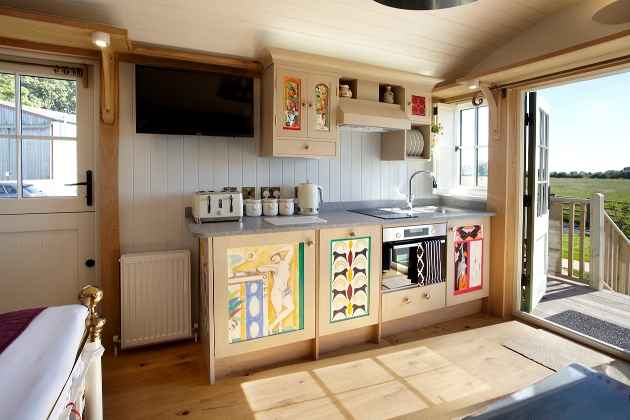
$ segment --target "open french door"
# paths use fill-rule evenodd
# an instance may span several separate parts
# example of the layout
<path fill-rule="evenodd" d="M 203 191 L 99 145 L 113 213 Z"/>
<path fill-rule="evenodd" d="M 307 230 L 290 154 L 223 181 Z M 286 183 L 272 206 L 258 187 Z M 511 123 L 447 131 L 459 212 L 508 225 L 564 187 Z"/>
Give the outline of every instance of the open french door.
<path fill-rule="evenodd" d="M 524 229 L 523 274 L 521 279 L 522 293 L 522 310 L 531 313 L 546 292 L 548 260 L 549 195 L 549 128 L 550 106 L 537 92 L 528 92 L 525 98 L 525 108 L 527 112 L 525 119 L 525 150 L 524 209 Z"/>

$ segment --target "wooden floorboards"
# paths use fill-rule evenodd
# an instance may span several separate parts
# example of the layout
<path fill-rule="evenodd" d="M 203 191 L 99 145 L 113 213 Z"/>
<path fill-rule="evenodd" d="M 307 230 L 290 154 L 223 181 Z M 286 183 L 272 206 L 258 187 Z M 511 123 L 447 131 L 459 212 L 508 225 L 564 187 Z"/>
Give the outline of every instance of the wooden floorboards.
<path fill-rule="evenodd" d="M 109 354 L 103 357 L 104 415 L 106 419 L 304 419 L 312 418 L 339 419 L 372 419 L 405 418 L 449 419 L 460 418 L 479 410 L 500 398 L 530 385 L 550 375 L 552 371 L 501 346 L 501 342 L 531 332 L 533 328 L 519 321 L 503 321 L 491 315 L 479 313 L 425 328 L 384 338 L 380 344 L 364 344 L 325 354 L 317 362 L 311 359 L 238 375 L 218 378 L 215 386 L 210 387 L 201 345 L 190 340 L 124 351 L 116 358 Z"/>
<path fill-rule="evenodd" d="M 591 290 L 588 286 L 554 277 L 548 275 L 547 286 L 547 292 L 531 314 L 543 318 L 568 310 L 573 310 L 609 322 L 625 327 L 630 329 L 630 296 L 625 295 L 606 290 L 600 291 Z"/>

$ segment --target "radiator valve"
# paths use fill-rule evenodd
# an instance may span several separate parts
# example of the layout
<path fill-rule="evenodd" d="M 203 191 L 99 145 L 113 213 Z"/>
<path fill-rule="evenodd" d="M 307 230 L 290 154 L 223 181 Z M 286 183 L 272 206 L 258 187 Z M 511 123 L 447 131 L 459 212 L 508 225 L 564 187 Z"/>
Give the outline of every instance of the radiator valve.
<path fill-rule="evenodd" d="M 198 341 L 198 323 L 194 323 L 192 331 L 194 332 L 194 338 L 196 344 Z"/>
<path fill-rule="evenodd" d="M 118 355 L 118 346 L 117 348 L 118 343 L 120 343 L 118 334 L 113 336 L 114 348 L 114 354 L 116 358 Z"/>

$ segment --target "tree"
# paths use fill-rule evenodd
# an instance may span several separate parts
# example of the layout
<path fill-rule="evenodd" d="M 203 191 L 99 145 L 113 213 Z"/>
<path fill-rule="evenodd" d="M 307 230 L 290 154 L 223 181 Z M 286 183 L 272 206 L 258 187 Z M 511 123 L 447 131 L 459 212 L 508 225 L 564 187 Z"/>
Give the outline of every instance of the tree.
<path fill-rule="evenodd" d="M 488 176 L 488 162 L 486 161 L 479 161 L 478 166 L 478 175 L 483 176 Z"/>
<path fill-rule="evenodd" d="M 73 114 L 76 114 L 76 81 L 50 78 L 26 76 L 20 76 L 20 81 L 21 101 L 23 105 L 28 105 L 43 109 L 51 110 Z M 0 100 L 3 100 L 15 103 L 15 80 L 13 74 L 0 74 Z"/>

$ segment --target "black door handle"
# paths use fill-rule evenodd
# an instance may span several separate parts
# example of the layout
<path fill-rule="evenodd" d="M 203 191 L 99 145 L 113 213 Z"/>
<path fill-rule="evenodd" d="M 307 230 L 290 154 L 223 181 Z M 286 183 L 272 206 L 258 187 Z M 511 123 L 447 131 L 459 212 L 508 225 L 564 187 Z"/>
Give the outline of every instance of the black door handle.
<path fill-rule="evenodd" d="M 87 193 L 86 197 L 88 206 L 92 206 L 92 172 L 93 171 L 90 170 L 86 171 L 86 182 L 83 182 L 71 184 L 65 184 L 63 185 L 69 186 L 86 185 L 87 187 Z"/>

